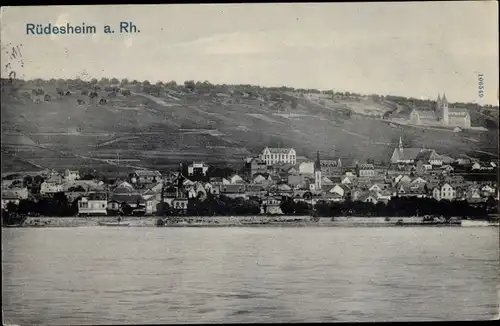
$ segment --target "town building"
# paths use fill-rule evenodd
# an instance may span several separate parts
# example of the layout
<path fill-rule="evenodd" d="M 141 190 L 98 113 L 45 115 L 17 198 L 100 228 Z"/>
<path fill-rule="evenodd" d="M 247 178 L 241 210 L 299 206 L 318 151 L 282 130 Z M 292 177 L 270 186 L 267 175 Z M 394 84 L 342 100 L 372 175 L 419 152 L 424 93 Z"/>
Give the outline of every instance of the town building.
<path fill-rule="evenodd" d="M 137 170 L 132 174 L 131 181 L 134 184 L 138 184 L 145 185 L 158 182 L 161 181 L 162 177 L 160 172 L 158 171 L 144 170 Z"/>
<path fill-rule="evenodd" d="M 342 163 L 340 158 L 339 158 L 335 160 L 321 160 L 320 165 L 321 163 L 321 171 L 323 176 L 329 177 L 333 177 L 338 176 L 342 174 Z"/>
<path fill-rule="evenodd" d="M 432 192 L 432 196 L 437 200 L 452 200 L 456 198 L 456 191 L 454 187 L 447 183 L 443 183 L 433 189 Z"/>
<path fill-rule="evenodd" d="M 306 174 L 313 175 L 314 173 L 314 162 L 312 161 L 304 161 L 306 162 L 301 162 L 298 167 L 299 173 L 300 174 Z"/>
<path fill-rule="evenodd" d="M 64 173 L 64 180 L 67 181 L 72 181 L 79 180 L 80 178 L 80 176 L 79 171 L 75 170 L 72 170 L 66 169 Z"/>
<path fill-rule="evenodd" d="M 442 160 L 440 156 L 433 149 L 419 148 L 403 148 L 402 138 L 400 136 L 398 147 L 394 149 L 390 161 L 393 164 L 414 165 L 417 161 L 421 161 L 426 164 L 437 165 L 442 165 Z"/>
<path fill-rule="evenodd" d="M 295 149 L 291 148 L 272 148 L 266 147 L 262 152 L 260 156 L 261 159 L 266 162 L 267 165 L 271 165 L 281 163 L 296 164 L 296 153 Z"/>
<path fill-rule="evenodd" d="M 53 174 L 46 180 L 41 184 L 40 189 L 40 194 L 44 195 L 48 194 L 52 194 L 60 192 L 63 192 L 64 189 L 61 176 Z"/>
<path fill-rule="evenodd" d="M 438 96 L 434 110 L 427 110 L 420 108 L 414 108 L 411 112 L 409 117 L 410 123 L 417 125 L 434 124 L 438 124 L 446 126 L 453 126 L 463 128 L 471 128 L 471 120 L 469 112 L 466 108 L 450 108 L 445 94 L 443 94 L 443 97 Z"/>
<path fill-rule="evenodd" d="M 250 170 L 250 177 L 252 177 L 256 174 L 261 173 L 267 173 L 268 171 L 268 166 L 266 162 L 258 157 L 256 158 L 251 158 L 247 159 L 246 163 L 246 167 Z"/>
<path fill-rule="evenodd" d="M 205 176 L 208 170 L 209 166 L 202 162 L 194 162 L 188 166 L 188 175 L 191 176 L 198 175 Z"/>
<path fill-rule="evenodd" d="M 362 164 L 357 166 L 358 176 L 359 177 L 373 177 L 375 176 L 375 172 L 374 165 L 372 164 Z"/>
<path fill-rule="evenodd" d="M 107 195 L 104 193 L 92 193 L 87 196 L 81 197 L 78 201 L 78 216 L 87 215 L 107 215 Z"/>

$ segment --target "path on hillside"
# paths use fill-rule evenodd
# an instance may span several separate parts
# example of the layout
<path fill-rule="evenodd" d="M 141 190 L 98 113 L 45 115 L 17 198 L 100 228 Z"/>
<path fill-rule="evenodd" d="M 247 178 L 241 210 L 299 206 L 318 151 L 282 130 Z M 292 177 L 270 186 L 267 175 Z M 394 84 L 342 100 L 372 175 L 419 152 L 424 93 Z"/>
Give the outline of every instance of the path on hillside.
<path fill-rule="evenodd" d="M 128 164 L 121 164 L 119 165 L 112 161 L 114 160 L 96 158 L 82 155 L 69 151 L 55 149 L 47 147 L 43 145 L 22 145 L 25 147 L 31 147 L 38 148 L 58 153 L 64 155 L 68 155 L 84 159 L 97 161 L 105 163 L 113 166 L 117 166 L 128 167 L 136 169 L 146 170 L 146 168 L 140 166 L 136 166 Z M 24 161 L 34 166 L 41 169 L 48 168 L 52 167 L 44 167 L 28 160 L 20 157 L 15 154 L 12 154 L 19 159 Z"/>
<path fill-rule="evenodd" d="M 165 107 L 169 107 L 174 106 L 174 104 L 170 104 L 159 98 L 151 95 L 149 94 L 142 93 L 130 92 L 134 95 L 141 96 L 151 100 L 160 105 Z"/>

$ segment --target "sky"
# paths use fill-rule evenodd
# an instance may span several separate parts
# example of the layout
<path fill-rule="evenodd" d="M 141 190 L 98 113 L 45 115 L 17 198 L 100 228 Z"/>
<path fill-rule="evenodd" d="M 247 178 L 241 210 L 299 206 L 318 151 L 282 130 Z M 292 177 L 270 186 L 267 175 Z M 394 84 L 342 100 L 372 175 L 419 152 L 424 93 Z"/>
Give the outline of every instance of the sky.
<path fill-rule="evenodd" d="M 499 70 L 498 5 L 496 1 L 476 1 L 472 2 L 304 3 L 138 5 L 11 7 L 1 7 L 2 78 L 15 69 L 17 78 L 77 78 L 86 79 L 108 77 L 155 81 L 207 80 L 217 84 L 248 84 L 356 92 L 364 94 L 387 94 L 435 99 L 438 93 L 446 92 L 449 102 L 470 102 L 498 105 Z M 93 35 L 26 35 L 26 23 L 79 26 L 83 23 L 96 26 L 98 32 Z M 118 33 L 120 21 L 132 21 L 141 33 Z M 478 91 L 478 74 L 483 74 L 484 96 L 480 99 Z M 12 47 L 20 48 L 23 57 L 11 58 Z M 117 31 L 113 34 L 104 34 L 103 25 L 109 25 Z"/>

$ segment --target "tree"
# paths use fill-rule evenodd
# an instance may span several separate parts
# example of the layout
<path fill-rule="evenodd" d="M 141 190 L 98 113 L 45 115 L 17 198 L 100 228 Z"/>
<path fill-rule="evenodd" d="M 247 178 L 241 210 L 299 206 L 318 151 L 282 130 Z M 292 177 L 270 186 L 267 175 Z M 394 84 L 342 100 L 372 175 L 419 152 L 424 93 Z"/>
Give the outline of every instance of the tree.
<path fill-rule="evenodd" d="M 6 208 L 7 212 L 11 214 L 13 213 L 17 213 L 18 211 L 18 205 L 17 205 L 13 202 L 8 202 L 6 206 Z"/>
<path fill-rule="evenodd" d="M 118 84 L 121 82 L 116 78 L 112 78 L 110 82 L 112 84 Z"/>
<path fill-rule="evenodd" d="M 177 85 L 176 81 L 172 81 L 174 80 L 170 81 L 167 83 L 166 84 L 167 87 L 176 87 Z"/>
<path fill-rule="evenodd" d="M 26 215 L 36 212 L 36 204 L 34 201 L 26 199 L 21 199 L 18 206 L 18 210 L 19 214 Z"/>
<path fill-rule="evenodd" d="M 184 82 L 184 86 L 185 88 L 191 90 L 189 91 L 194 91 L 194 90 L 196 86 L 195 82 L 193 80 L 189 80 Z"/>
<path fill-rule="evenodd" d="M 33 178 L 35 179 L 33 180 L 35 185 L 39 185 L 44 182 L 44 178 L 39 175 L 37 175 Z"/>
<path fill-rule="evenodd" d="M 145 86 L 149 86 L 150 84 L 151 83 L 147 80 L 143 81 L 142 85 Z"/>
<path fill-rule="evenodd" d="M 30 186 L 33 182 L 33 178 L 30 176 L 28 175 L 23 178 L 23 186 L 25 187 Z"/>
<path fill-rule="evenodd" d="M 100 84 L 102 85 L 106 85 L 110 83 L 110 80 L 107 78 L 103 77 L 102 79 L 101 77 Z"/>
<path fill-rule="evenodd" d="M 123 215 L 127 216 L 131 215 L 133 211 L 132 207 L 128 204 L 127 203 L 123 203 L 121 207 L 121 212 L 122 210 Z"/>

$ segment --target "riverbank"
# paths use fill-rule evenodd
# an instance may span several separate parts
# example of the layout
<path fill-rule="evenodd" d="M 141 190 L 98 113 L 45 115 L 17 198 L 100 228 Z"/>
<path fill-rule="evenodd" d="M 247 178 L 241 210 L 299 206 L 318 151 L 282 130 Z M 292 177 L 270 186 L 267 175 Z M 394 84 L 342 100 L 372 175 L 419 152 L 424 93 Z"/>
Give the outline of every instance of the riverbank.
<path fill-rule="evenodd" d="M 130 227 L 273 227 L 381 227 L 422 226 L 462 226 L 462 221 L 458 220 L 454 223 L 424 222 L 422 217 L 394 217 L 390 218 L 378 217 L 335 217 L 333 221 L 330 217 L 323 217 L 316 220 L 309 216 L 218 216 L 190 217 L 186 216 L 180 217 L 158 217 L 151 216 L 147 217 L 122 217 L 122 222 L 128 223 Z M 23 223 L 16 227 L 95 227 L 100 226 L 100 223 L 113 223 L 117 221 L 117 217 L 105 216 L 99 217 L 27 217 Z M 479 223 L 472 223 L 466 222 L 464 226 L 493 226 L 485 221 L 474 221 Z M 161 219 L 162 223 L 158 224 Z"/>

